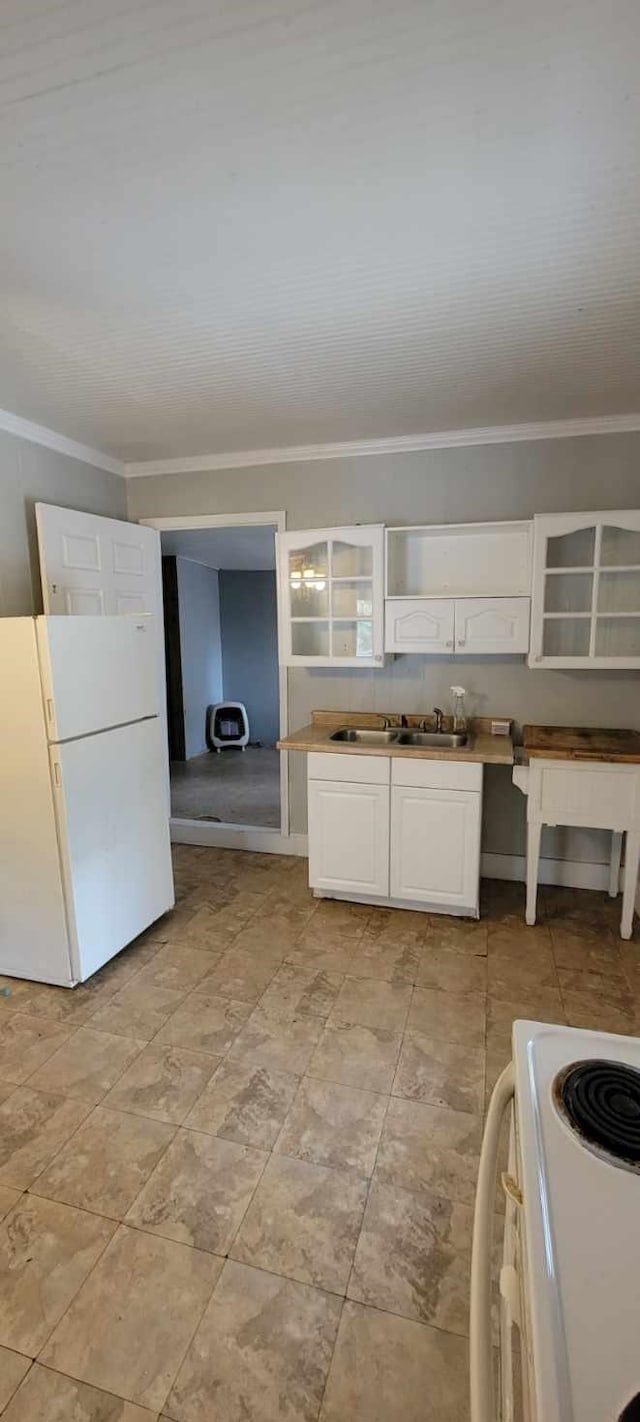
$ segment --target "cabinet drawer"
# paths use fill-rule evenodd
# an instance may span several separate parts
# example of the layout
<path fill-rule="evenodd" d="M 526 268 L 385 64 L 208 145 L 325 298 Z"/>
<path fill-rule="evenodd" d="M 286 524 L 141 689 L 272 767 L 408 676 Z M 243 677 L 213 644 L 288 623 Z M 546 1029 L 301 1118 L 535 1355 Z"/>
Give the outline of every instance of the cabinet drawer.
<path fill-rule="evenodd" d="M 402 758 L 398 756 L 392 759 L 392 785 L 423 788 L 463 790 L 480 792 L 482 788 L 482 777 L 483 767 L 481 763 L 466 763 L 455 761 L 447 761 L 425 758 Z"/>
<path fill-rule="evenodd" d="M 310 752 L 308 756 L 308 780 L 340 781 L 356 783 L 388 785 L 390 778 L 390 757 L 382 755 L 351 754 L 347 752 Z"/>

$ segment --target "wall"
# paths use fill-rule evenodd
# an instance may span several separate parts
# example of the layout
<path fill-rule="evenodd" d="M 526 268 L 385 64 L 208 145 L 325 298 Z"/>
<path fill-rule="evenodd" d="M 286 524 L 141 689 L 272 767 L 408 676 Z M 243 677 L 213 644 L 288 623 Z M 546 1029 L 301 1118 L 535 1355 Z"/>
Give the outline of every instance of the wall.
<path fill-rule="evenodd" d="M 39 501 L 118 518 L 127 518 L 125 481 L 118 475 L 103 471 L 0 430 L 0 616 L 28 615 L 42 611 L 34 506 Z"/>
<path fill-rule="evenodd" d="M 207 751 L 205 732 L 207 706 L 222 700 L 222 672 L 218 573 L 209 567 L 178 556 L 176 560 L 178 588 L 184 716 L 185 750 L 187 759 Z"/>
<path fill-rule="evenodd" d="M 276 577 L 274 571 L 219 571 L 224 698 L 240 701 L 246 705 L 249 719 L 251 740 L 260 740 L 265 746 L 273 745 L 279 737 L 279 692 L 277 630 Z"/>
<path fill-rule="evenodd" d="M 130 517 L 285 510 L 289 529 L 356 523 L 429 523 L 526 518 L 536 513 L 640 506 L 640 433 L 356 458 L 136 479 L 128 484 Z M 400 657 L 379 671 L 294 670 L 288 674 L 290 729 L 305 725 L 314 707 L 418 711 L 448 703 L 447 689 L 453 679 L 470 689 L 470 710 L 513 717 L 518 723 L 533 721 L 640 727 L 640 674 L 629 672 L 562 672 L 529 669 L 521 660 Z M 498 767 L 487 771 L 483 849 L 497 853 L 524 853 L 525 801 L 512 785 L 508 769 Z M 609 842 L 600 832 L 561 829 L 544 833 L 543 854 L 577 859 L 605 861 Z M 305 756 L 290 755 L 291 828 L 302 833 L 306 828 Z"/>

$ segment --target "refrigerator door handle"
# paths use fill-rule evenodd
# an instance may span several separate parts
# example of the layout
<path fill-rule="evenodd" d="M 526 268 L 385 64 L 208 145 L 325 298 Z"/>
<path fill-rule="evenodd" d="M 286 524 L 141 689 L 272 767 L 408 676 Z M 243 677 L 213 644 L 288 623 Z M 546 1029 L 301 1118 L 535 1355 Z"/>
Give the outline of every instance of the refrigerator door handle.
<path fill-rule="evenodd" d="M 60 765 L 58 762 L 54 762 L 53 765 L 54 778 L 55 784 L 57 788 L 61 788 L 62 782 Z"/>

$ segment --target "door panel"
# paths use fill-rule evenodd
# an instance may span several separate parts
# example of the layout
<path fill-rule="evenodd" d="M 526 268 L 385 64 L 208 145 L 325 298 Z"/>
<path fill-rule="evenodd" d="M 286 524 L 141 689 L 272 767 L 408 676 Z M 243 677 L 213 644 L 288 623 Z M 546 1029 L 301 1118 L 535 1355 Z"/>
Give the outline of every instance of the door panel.
<path fill-rule="evenodd" d="M 58 818 L 65 893 L 76 978 L 85 979 L 173 905 L 171 856 L 162 777 L 163 744 L 157 718 L 50 747 L 56 814 Z"/>
<path fill-rule="evenodd" d="M 392 898 L 453 905 L 476 911 L 478 903 L 481 795 L 475 792 L 397 787 L 392 788 L 391 811 L 391 849 L 390 892 Z"/>
<path fill-rule="evenodd" d="M 433 599 L 395 600 L 386 601 L 385 614 L 385 650 L 390 652 L 421 653 L 452 653 L 454 646 L 454 601 Z"/>
<path fill-rule="evenodd" d="M 529 625 L 530 601 L 528 597 L 513 598 L 498 598 L 458 599 L 455 603 L 455 649 L 467 655 L 516 654 L 527 653 L 529 645 Z"/>
<path fill-rule="evenodd" d="M 389 883 L 389 786 L 309 780 L 309 881 L 311 886 L 339 892 L 351 891 L 360 894 L 387 896 Z"/>

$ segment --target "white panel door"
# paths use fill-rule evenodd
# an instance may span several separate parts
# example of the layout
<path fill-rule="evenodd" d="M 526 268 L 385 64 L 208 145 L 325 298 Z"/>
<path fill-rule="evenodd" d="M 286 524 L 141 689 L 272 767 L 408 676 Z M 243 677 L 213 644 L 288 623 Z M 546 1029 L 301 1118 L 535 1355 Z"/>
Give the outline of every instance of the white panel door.
<path fill-rule="evenodd" d="M 338 892 L 350 892 L 364 895 L 389 896 L 389 786 L 310 780 L 308 786 L 309 882 L 312 887 Z"/>
<path fill-rule="evenodd" d="M 440 653 L 451 654 L 454 649 L 454 600 L 424 599 L 389 599 L 385 607 L 385 650 L 389 652 L 406 653 Z"/>
<path fill-rule="evenodd" d="M 99 615 L 149 612 L 162 615 L 161 587 L 160 536 L 157 530 L 129 522 L 38 503 L 36 513 L 44 608 L 45 613 Z"/>
<path fill-rule="evenodd" d="M 526 597 L 496 598 L 457 599 L 455 603 L 455 650 L 466 655 L 523 654 L 528 652 L 529 642 L 530 599 Z"/>
<path fill-rule="evenodd" d="M 75 978 L 83 981 L 172 906 L 174 899 L 169 835 L 163 789 L 162 762 L 164 749 L 158 720 L 154 718 L 49 748 Z"/>
<path fill-rule="evenodd" d="M 36 622 L 48 736 L 51 741 L 63 741 L 159 714 L 155 618 L 143 615 L 136 617 L 40 617 Z"/>
<path fill-rule="evenodd" d="M 478 792 L 393 786 L 391 797 L 390 895 L 392 899 L 402 899 L 467 908 L 471 912 L 478 912 L 481 798 Z"/>

